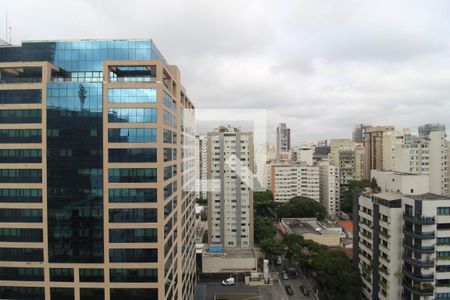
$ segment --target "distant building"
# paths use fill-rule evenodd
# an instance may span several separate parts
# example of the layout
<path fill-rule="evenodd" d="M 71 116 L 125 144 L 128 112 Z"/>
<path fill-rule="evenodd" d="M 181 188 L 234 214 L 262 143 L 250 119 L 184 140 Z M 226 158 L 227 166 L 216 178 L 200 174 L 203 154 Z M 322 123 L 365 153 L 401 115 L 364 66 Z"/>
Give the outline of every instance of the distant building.
<path fill-rule="evenodd" d="M 375 178 L 377 182 L 378 188 L 379 186 L 382 192 L 399 193 L 405 195 L 409 195 L 424 194 L 430 191 L 429 179 L 429 175 L 424 175 L 407 173 L 390 171 L 385 171 L 371 170 L 371 178 Z"/>
<path fill-rule="evenodd" d="M 198 136 L 198 134 L 195 138 L 195 166 L 196 188 L 196 198 L 205 201 L 207 200 L 207 136 Z"/>
<path fill-rule="evenodd" d="M 354 128 L 352 135 L 352 140 L 357 143 L 363 143 L 364 134 L 371 125 L 363 124 L 357 124 Z"/>
<path fill-rule="evenodd" d="M 340 173 L 340 184 L 346 186 L 352 181 L 361 180 L 364 175 L 364 149 L 362 145 L 348 139 L 332 139 L 330 143 L 330 164 L 339 167 Z"/>
<path fill-rule="evenodd" d="M 291 148 L 291 140 L 290 129 L 286 127 L 286 123 L 279 123 L 279 124 L 276 131 L 276 146 L 277 158 L 279 159 L 282 152 L 288 153 Z"/>
<path fill-rule="evenodd" d="M 220 244 L 225 248 L 248 248 L 253 247 L 253 176 L 254 158 L 253 133 L 249 132 L 243 132 L 238 128 L 222 126 L 209 133 L 207 150 L 208 160 L 208 179 L 214 182 L 210 188 L 208 194 L 208 224 L 209 244 Z"/>
<path fill-rule="evenodd" d="M 319 182 L 320 178 L 318 166 L 308 166 L 300 164 L 272 164 L 271 181 L 271 187 L 275 202 L 286 202 L 296 196 L 304 196 L 313 199 L 318 202 L 320 201 L 320 189 Z"/>
<path fill-rule="evenodd" d="M 365 172 L 364 177 L 366 179 L 370 179 L 370 171 L 374 169 L 377 170 L 383 170 L 383 152 L 391 152 L 391 147 L 387 147 L 384 142 L 383 138 L 388 132 L 392 132 L 395 130 L 393 126 L 378 126 L 374 127 L 369 127 L 364 134 L 363 142 L 365 153 L 364 157 L 365 159 L 364 168 Z"/>
<path fill-rule="evenodd" d="M 335 218 L 337 214 L 340 210 L 340 182 L 339 167 L 334 166 L 327 163 L 322 163 L 319 167 L 319 185 L 320 191 L 319 196 L 320 202 L 325 208 L 329 217 Z"/>
<path fill-rule="evenodd" d="M 423 137 L 425 138 L 429 136 L 430 132 L 435 131 L 444 131 L 445 133 L 445 126 L 444 124 L 434 123 L 429 123 L 419 126 L 418 129 L 419 137 Z"/>
<path fill-rule="evenodd" d="M 314 147 L 312 146 L 306 145 L 308 146 L 295 147 L 290 150 L 290 160 L 295 163 L 303 163 L 311 167 L 314 163 L 313 158 L 314 151 Z"/>
<path fill-rule="evenodd" d="M 327 140 L 321 140 L 323 141 L 318 141 L 317 145 L 314 149 L 314 151 L 313 158 L 315 162 L 325 161 L 328 160 L 330 152 L 330 147 L 328 144 Z"/>

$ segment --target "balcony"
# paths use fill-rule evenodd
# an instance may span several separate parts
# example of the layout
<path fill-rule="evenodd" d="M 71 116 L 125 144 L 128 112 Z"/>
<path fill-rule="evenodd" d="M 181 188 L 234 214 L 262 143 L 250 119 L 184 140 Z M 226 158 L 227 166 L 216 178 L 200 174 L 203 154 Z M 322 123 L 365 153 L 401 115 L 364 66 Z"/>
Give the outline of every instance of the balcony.
<path fill-rule="evenodd" d="M 434 239 L 435 237 L 435 232 L 433 231 L 422 231 L 420 232 L 416 231 L 414 232 L 410 229 L 406 227 L 403 227 L 403 232 L 408 235 L 415 237 L 413 238 L 422 239 Z"/>
<path fill-rule="evenodd" d="M 429 254 L 434 253 L 435 249 L 434 246 L 413 246 L 409 244 L 404 242 L 403 245 L 404 247 L 417 253 L 424 254 Z"/>
<path fill-rule="evenodd" d="M 418 216 L 416 217 L 404 214 L 403 217 L 404 220 L 415 224 L 422 225 L 431 225 L 435 224 L 435 217 L 422 216 Z"/>
<path fill-rule="evenodd" d="M 415 281 L 424 282 L 432 282 L 434 281 L 434 277 L 433 274 L 426 275 L 422 274 L 415 274 L 408 270 L 404 268 L 403 269 L 403 274 L 407 277 Z"/>
<path fill-rule="evenodd" d="M 403 260 L 407 263 L 414 266 L 418 267 L 427 268 L 433 268 L 434 266 L 434 261 L 432 260 L 424 260 L 416 259 L 405 257 L 403 257 Z"/>
<path fill-rule="evenodd" d="M 403 285 L 404 289 L 415 295 L 423 297 L 427 296 L 431 296 L 434 294 L 434 290 L 432 287 L 422 288 L 418 287 L 414 287 L 409 284 L 405 283 L 403 283 Z"/>

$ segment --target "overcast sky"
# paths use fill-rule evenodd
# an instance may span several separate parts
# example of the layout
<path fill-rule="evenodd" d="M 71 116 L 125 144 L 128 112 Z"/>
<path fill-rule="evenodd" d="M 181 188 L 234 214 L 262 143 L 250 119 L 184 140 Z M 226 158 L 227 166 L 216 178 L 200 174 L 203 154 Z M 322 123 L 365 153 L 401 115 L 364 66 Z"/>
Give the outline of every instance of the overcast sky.
<path fill-rule="evenodd" d="M 64 1 L 56 0 L 1 0 L 0 36 L 5 37 L 4 13 L 7 8 L 12 32 L 12 39 L 15 44 L 25 40 L 97 38 L 152 38 L 170 63 L 178 65 L 181 71 L 183 84 L 197 107 L 206 108 L 238 108 L 267 109 L 269 140 L 273 138 L 276 124 L 282 120 L 291 128 L 293 144 L 321 139 L 350 137 L 353 125 L 359 123 L 383 124 L 416 130 L 419 123 L 440 122 L 450 127 L 450 1 L 405 1 L 317 0 L 305 1 L 226 0 L 222 1 L 206 0 L 119 1 L 81 0 Z"/>

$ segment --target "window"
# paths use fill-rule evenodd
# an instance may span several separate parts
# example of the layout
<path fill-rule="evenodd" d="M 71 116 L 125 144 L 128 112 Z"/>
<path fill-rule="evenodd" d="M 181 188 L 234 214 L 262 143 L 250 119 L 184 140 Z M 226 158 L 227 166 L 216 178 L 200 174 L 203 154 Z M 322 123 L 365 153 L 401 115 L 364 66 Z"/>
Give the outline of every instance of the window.
<path fill-rule="evenodd" d="M 17 223 L 23 222 L 38 223 L 42 222 L 42 209 L 0 209 L 0 222 L 19 222 Z"/>
<path fill-rule="evenodd" d="M 60 282 L 73 282 L 74 280 L 74 276 L 73 269 L 65 268 L 50 268 L 50 279 L 51 281 Z"/>
<path fill-rule="evenodd" d="M 0 169 L 0 183 L 41 183 L 42 181 L 42 170 L 38 169 Z"/>
<path fill-rule="evenodd" d="M 104 280 L 104 270 L 102 269 L 81 269 L 79 270 L 80 282 L 103 282 Z"/>
<path fill-rule="evenodd" d="M 109 182 L 114 183 L 124 182 L 128 183 L 135 182 L 157 182 L 157 168 L 149 168 L 143 169 L 145 168 L 133 169 L 129 168 L 127 169 L 109 169 Z"/>
<path fill-rule="evenodd" d="M 148 243 L 157 242 L 157 228 L 146 228 L 144 229 L 109 229 L 109 237 L 110 243 Z"/>
<path fill-rule="evenodd" d="M 440 215 L 450 215 L 450 207 L 438 207 L 437 210 L 437 214 Z"/>
<path fill-rule="evenodd" d="M 16 110 L 12 109 L 7 109 L 5 110 L 0 110 L 0 123 L 5 124 L 9 123 L 13 124 L 26 123 L 41 123 L 41 110 L 37 109 L 28 109 L 19 110 L 21 109 Z"/>
<path fill-rule="evenodd" d="M 0 104 L 25 104 L 38 103 L 42 103 L 42 91 L 39 89 L 32 89 L 30 90 L 1 90 L 0 93 Z"/>
<path fill-rule="evenodd" d="M 4 203 L 8 202 L 15 203 L 24 203 L 28 202 L 33 203 L 38 203 L 42 202 L 42 193 L 41 189 L 0 189 L 0 203 Z"/>
<path fill-rule="evenodd" d="M 110 281 L 113 282 L 157 282 L 157 269 L 110 269 Z"/>
<path fill-rule="evenodd" d="M 156 108 L 114 108 L 108 110 L 108 121 L 112 123 L 157 123 L 157 115 Z"/>
<path fill-rule="evenodd" d="M 110 143 L 155 143 L 157 140 L 157 132 L 156 128 L 115 128 L 111 129 L 108 129 L 108 137 Z"/>
<path fill-rule="evenodd" d="M 0 129 L 0 143 L 41 143 L 41 129 Z"/>
<path fill-rule="evenodd" d="M 136 203 L 153 202 L 157 202 L 157 190 L 152 188 L 146 189 L 145 188 L 127 189 L 125 188 L 121 189 L 109 189 L 109 202 L 114 203 Z"/>
<path fill-rule="evenodd" d="M 17 228 L 0 228 L 0 241 L 5 242 L 42 242 L 43 240 L 43 234 L 42 229 L 37 229 Z"/>
<path fill-rule="evenodd" d="M 157 249 L 109 249 L 110 258 L 110 262 L 138 262 L 140 263 L 145 262 L 157 262 L 158 258 Z"/>
<path fill-rule="evenodd" d="M 157 95 L 156 88 L 141 88 L 139 89 L 113 88 L 108 90 L 108 102 L 115 103 L 151 103 L 157 101 Z"/>
<path fill-rule="evenodd" d="M 157 153 L 156 148 L 132 148 L 130 149 L 109 149 L 109 162 L 156 162 L 157 157 Z"/>
<path fill-rule="evenodd" d="M 0 280 L 23 281 L 44 281 L 44 272 L 42 268 L 30 268 L 4 267 L 0 267 Z"/>
<path fill-rule="evenodd" d="M 0 163 L 41 163 L 42 159 L 41 154 L 41 149 L 0 149 Z"/>
<path fill-rule="evenodd" d="M 109 221 L 112 223 L 152 223 L 157 222 L 157 210 L 153 208 L 154 209 L 109 209 Z"/>

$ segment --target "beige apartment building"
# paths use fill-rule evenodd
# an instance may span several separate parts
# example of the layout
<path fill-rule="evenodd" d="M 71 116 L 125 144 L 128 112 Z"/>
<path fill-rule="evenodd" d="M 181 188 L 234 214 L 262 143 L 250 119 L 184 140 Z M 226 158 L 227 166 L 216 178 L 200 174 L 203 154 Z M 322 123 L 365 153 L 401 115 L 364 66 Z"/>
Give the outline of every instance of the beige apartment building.
<path fill-rule="evenodd" d="M 20 46 L 0 46 L 0 299 L 70 299 L 79 300 L 102 299 L 192 299 L 195 282 L 195 220 L 193 106 L 181 84 L 179 68 L 168 64 L 151 40 L 84 40 L 68 41 L 25 42 Z"/>

